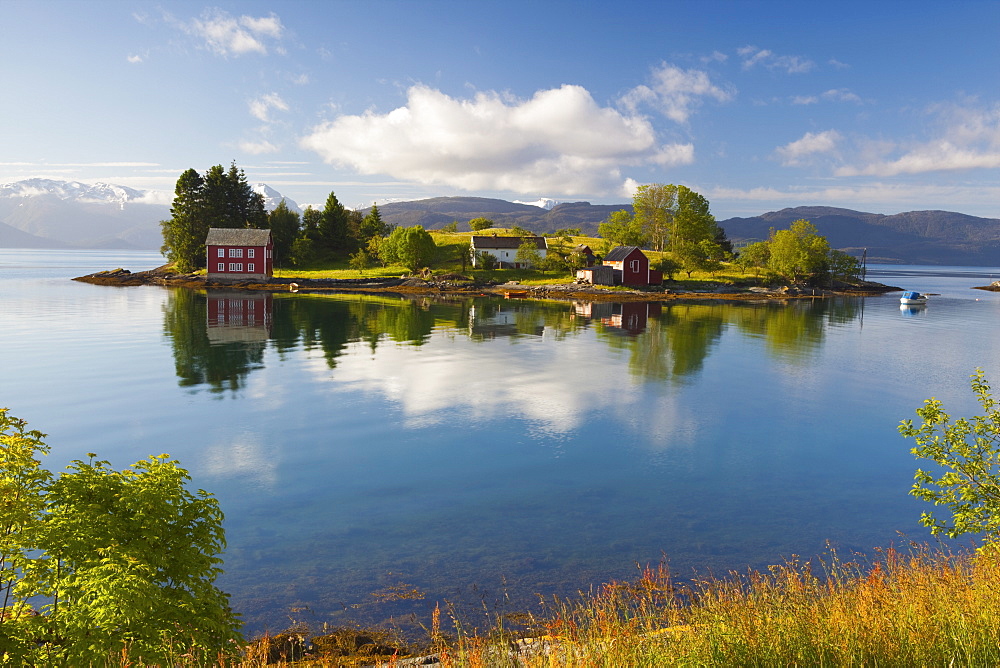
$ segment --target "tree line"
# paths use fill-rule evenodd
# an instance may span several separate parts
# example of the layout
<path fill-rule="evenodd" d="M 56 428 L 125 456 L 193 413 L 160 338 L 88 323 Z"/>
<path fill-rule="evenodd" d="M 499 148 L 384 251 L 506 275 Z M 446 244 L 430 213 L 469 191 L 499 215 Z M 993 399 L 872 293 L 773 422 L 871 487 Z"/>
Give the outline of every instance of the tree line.
<path fill-rule="evenodd" d="M 321 210 L 308 205 L 301 215 L 288 207 L 283 199 L 271 213 L 266 211 L 263 197 L 248 184 L 244 171 L 232 163 L 228 170 L 219 165 L 211 167 L 202 175 L 192 168 L 182 173 L 176 184 L 170 219 L 161 222 L 163 241 L 161 252 L 180 271 L 189 272 L 206 266 L 205 241 L 210 228 L 237 228 L 270 229 L 274 249 L 275 265 L 296 265 L 342 259 L 367 248 L 373 239 L 380 240 L 393 229 L 383 221 L 375 204 L 367 214 L 346 208 L 331 191 Z"/>
<path fill-rule="evenodd" d="M 228 170 L 217 164 L 202 174 L 189 168 L 177 180 L 170 219 L 161 222 L 164 243 L 160 251 L 181 271 L 189 272 L 206 266 L 205 241 L 209 227 L 271 229 L 276 267 L 345 262 L 360 272 L 375 264 L 403 266 L 415 274 L 439 259 L 434 239 L 421 225 L 398 229 L 384 221 L 376 204 L 366 213 L 346 208 L 332 191 L 321 210 L 308 205 L 302 214 L 290 209 L 283 199 L 270 214 L 265 210 L 263 197 L 247 183 L 245 173 L 233 163 Z M 598 226 L 598 235 L 605 239 L 606 251 L 617 245 L 647 248 L 662 254 L 652 265 L 670 279 L 676 272 L 718 272 L 724 262 L 731 262 L 743 272 L 765 273 L 794 282 L 833 277 L 856 277 L 861 269 L 856 258 L 832 248 L 808 221 L 795 221 L 789 230 L 772 230 L 769 240 L 749 245 L 737 253 L 710 211 L 708 199 L 684 185 L 648 184 L 637 187 L 631 209 L 617 211 Z M 547 271 L 573 271 L 587 262 L 580 254 L 549 252 L 543 257 L 529 240 L 517 252 L 517 262 Z M 469 221 L 470 230 L 479 231 L 493 227 L 493 220 L 481 217 Z M 487 254 L 476 258 L 476 267 L 494 268 L 495 258 Z M 516 236 L 531 237 L 535 233 L 516 227 L 504 233 Z M 579 236 L 579 228 L 557 231 L 572 243 L 572 232 Z M 457 232 L 457 220 L 446 231 Z M 470 258 L 462 256 L 462 271 Z"/>

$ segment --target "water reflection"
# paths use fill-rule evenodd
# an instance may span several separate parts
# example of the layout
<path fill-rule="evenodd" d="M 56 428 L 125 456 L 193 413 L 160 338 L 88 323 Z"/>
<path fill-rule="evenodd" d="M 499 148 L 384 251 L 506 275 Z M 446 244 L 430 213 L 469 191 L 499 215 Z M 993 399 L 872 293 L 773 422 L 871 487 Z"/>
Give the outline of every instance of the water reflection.
<path fill-rule="evenodd" d="M 247 375 L 264 365 L 264 352 L 269 344 L 282 358 L 297 349 L 321 351 L 328 367 L 335 368 L 352 343 L 365 342 L 373 355 L 385 343 L 419 347 L 427 343 L 436 330 L 481 343 L 505 339 L 512 343 L 534 339 L 565 339 L 589 330 L 609 348 L 627 353 L 629 373 L 639 379 L 660 382 L 680 382 L 698 375 L 728 329 L 765 341 L 767 351 L 779 361 L 805 362 L 822 346 L 827 327 L 851 323 L 860 316 L 862 300 L 840 299 L 794 301 L 786 303 L 539 302 L 490 298 L 409 298 L 363 295 L 293 295 L 214 290 L 201 294 L 186 290 L 172 291 L 164 309 L 164 330 L 172 342 L 177 373 L 183 387 L 207 386 L 212 392 L 237 391 L 244 386 Z"/>

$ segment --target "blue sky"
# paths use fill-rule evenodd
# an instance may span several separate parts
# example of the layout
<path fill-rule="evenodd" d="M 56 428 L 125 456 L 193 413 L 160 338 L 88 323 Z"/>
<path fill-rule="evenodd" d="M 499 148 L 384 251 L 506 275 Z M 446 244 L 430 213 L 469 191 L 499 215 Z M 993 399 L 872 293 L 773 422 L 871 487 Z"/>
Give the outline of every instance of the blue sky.
<path fill-rule="evenodd" d="M 616 203 L 630 201 L 630 188 L 643 183 L 683 183 L 707 196 L 719 220 L 801 205 L 829 205 L 888 214 L 918 209 L 941 209 L 1000 219 L 1000 1 L 986 2 L 495 2 L 172 2 L 3 0 L 0 4 L 0 121 L 0 184 L 35 177 L 113 183 L 157 191 L 168 202 L 181 171 L 237 162 L 252 182 L 264 182 L 302 204 L 321 204 L 332 190 L 347 206 L 448 195 Z"/>

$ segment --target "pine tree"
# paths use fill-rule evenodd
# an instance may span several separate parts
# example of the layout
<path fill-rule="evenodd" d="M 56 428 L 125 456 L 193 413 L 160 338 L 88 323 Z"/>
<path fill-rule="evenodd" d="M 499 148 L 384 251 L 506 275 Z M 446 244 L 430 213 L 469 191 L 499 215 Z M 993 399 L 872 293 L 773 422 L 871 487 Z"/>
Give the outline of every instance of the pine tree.
<path fill-rule="evenodd" d="M 292 246 L 300 231 L 300 217 L 298 213 L 289 209 L 284 198 L 268 216 L 268 225 L 271 231 L 275 263 L 282 265 L 290 260 Z"/>

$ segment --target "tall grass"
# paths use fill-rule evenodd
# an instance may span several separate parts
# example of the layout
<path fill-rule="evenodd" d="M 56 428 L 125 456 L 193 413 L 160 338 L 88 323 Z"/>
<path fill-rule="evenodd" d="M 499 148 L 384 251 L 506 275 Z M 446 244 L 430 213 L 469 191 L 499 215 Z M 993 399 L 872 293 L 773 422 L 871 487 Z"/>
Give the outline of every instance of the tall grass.
<path fill-rule="evenodd" d="M 918 548 L 908 553 L 886 550 L 873 565 L 841 560 L 834 554 L 823 562 L 791 560 L 766 572 L 732 573 L 728 578 L 708 578 L 678 588 L 665 568 L 648 569 L 634 582 L 609 584 L 574 601 L 552 601 L 539 623 L 548 630 L 544 636 L 518 644 L 516 652 L 490 638 L 462 637 L 450 653 L 450 665 L 591 666 L 811 666 L 882 665 L 901 666 L 1000 665 L 1000 550 L 965 557 Z"/>
<path fill-rule="evenodd" d="M 545 599 L 539 613 L 521 616 L 522 629 L 509 630 L 506 617 L 498 616 L 492 629 L 467 627 L 458 617 L 436 610 L 422 647 L 406 649 L 387 631 L 330 633 L 305 642 L 308 632 L 298 629 L 252 643 L 236 665 L 220 658 L 215 666 L 404 666 L 416 654 L 432 654 L 443 667 L 502 668 L 722 666 L 773 667 L 801 666 L 1000 666 L 1000 547 L 973 554 L 955 554 L 914 546 L 907 552 L 883 550 L 873 562 L 841 560 L 833 551 L 825 558 L 807 562 L 796 558 L 762 572 L 732 573 L 723 578 L 710 577 L 679 585 L 664 565 L 643 569 L 635 580 L 609 583 L 572 599 Z M 133 666 L 126 653 L 105 665 Z M 197 665 L 180 658 L 175 666 Z"/>

